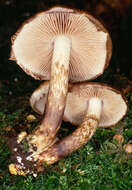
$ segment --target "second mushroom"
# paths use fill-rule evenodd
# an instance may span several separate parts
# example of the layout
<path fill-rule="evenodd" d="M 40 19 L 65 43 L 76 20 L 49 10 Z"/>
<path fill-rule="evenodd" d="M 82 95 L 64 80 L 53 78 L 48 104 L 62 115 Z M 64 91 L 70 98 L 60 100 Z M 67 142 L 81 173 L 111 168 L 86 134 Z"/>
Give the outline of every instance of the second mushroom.
<path fill-rule="evenodd" d="M 98 126 L 101 127 L 109 127 L 115 124 L 124 117 L 127 111 L 127 105 L 125 100 L 121 93 L 118 91 L 105 84 L 90 82 L 88 83 L 77 84 L 73 86 L 70 86 L 68 94 L 67 99 L 64 115 L 64 120 L 68 121 L 75 125 L 79 125 L 79 127 L 72 133 L 68 136 L 52 145 L 49 149 L 42 152 L 34 158 L 36 160 L 31 161 L 33 168 L 36 167 L 36 170 L 45 163 L 48 164 L 52 164 L 56 162 L 62 158 L 62 157 L 66 156 L 81 147 L 88 142 L 88 141 L 94 134 Z M 42 114 L 45 108 L 41 105 L 41 100 L 46 103 L 46 98 L 48 91 L 49 83 L 43 83 L 33 94 L 30 101 L 33 109 Z M 29 164 L 27 164 L 28 170 L 24 164 L 24 162 L 22 166 L 18 161 L 14 166 L 18 174 L 23 173 L 25 174 L 33 172 L 32 168 L 29 168 Z M 30 160 L 31 156 L 30 155 L 25 159 Z"/>
<path fill-rule="evenodd" d="M 52 164 L 60 159 L 65 156 L 76 150 L 88 142 L 88 141 L 94 134 L 98 126 L 106 128 L 110 127 L 114 125 L 122 119 L 125 115 L 127 111 L 127 107 L 126 100 L 122 94 L 117 90 L 103 83 L 88 82 L 86 83 L 78 84 L 70 86 L 67 98 L 67 100 L 63 119 L 70 122 L 75 125 L 80 126 L 71 134 L 65 138 L 61 141 L 56 143 L 50 148 L 39 155 L 38 162 L 42 164 L 42 163 L 46 162 L 48 164 Z M 33 94 L 30 100 L 31 104 L 34 110 L 37 110 L 37 112 L 42 114 L 44 108 L 42 108 L 40 103 L 42 99 L 46 98 L 46 88 L 48 88 L 48 83 L 43 83 Z M 37 92 L 39 99 L 35 98 Z"/>

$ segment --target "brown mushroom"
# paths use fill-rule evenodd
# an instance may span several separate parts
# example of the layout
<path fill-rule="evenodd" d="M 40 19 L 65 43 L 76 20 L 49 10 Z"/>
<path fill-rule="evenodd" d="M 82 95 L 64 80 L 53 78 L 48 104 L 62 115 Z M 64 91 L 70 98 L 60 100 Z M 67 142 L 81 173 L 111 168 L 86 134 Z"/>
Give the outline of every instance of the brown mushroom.
<path fill-rule="evenodd" d="M 100 84 L 91 82 L 88 83 L 80 84 L 74 86 L 70 86 L 69 91 L 67 97 L 66 105 L 63 119 L 70 122 L 75 125 L 81 125 L 79 128 L 78 130 L 79 132 L 82 128 L 83 119 L 87 124 L 87 118 L 95 120 L 94 123 L 97 119 L 98 120 L 99 126 L 102 127 L 109 127 L 112 125 L 116 124 L 125 114 L 127 110 L 127 106 L 120 92 L 104 84 Z M 39 88 L 35 90 L 31 97 L 30 102 L 31 105 L 34 110 L 40 114 L 43 114 L 44 110 L 44 106 L 41 103 L 41 101 L 46 102 L 46 99 L 49 86 L 48 82 L 42 84 Z M 93 135 L 93 134 L 95 130 L 96 129 L 88 127 L 87 131 L 87 135 L 91 132 L 88 132 L 91 128 L 92 132 L 91 136 L 89 134 L 89 138 Z M 72 146 L 72 139 L 70 136 L 65 139 L 70 139 L 71 143 L 68 148 L 74 149 L 74 146 Z M 66 144 L 65 142 L 70 142 L 66 140 L 64 141 L 64 146 L 63 150 L 67 150 L 65 148 Z M 73 143 L 76 144 L 80 147 L 79 141 L 75 142 Z M 79 135 L 79 139 L 81 142 L 81 131 Z M 74 132 L 76 135 L 77 131 Z M 71 136 L 74 137 L 73 133 Z M 87 106 L 88 106 L 88 110 L 87 110 Z M 87 111 L 87 115 L 86 113 L 86 109 Z M 63 140 L 60 144 L 62 144 Z M 83 140 L 82 143 L 84 143 Z"/>
<path fill-rule="evenodd" d="M 88 140 L 92 137 L 95 132 L 97 127 L 109 127 L 115 124 L 123 118 L 127 111 L 127 106 L 126 102 L 124 98 L 120 92 L 104 84 L 89 82 L 90 83 L 78 84 L 71 88 L 69 93 L 68 93 L 65 111 L 64 115 L 65 119 L 72 123 L 80 125 L 72 134 L 65 138 L 61 141 L 55 144 L 47 150 L 40 154 L 38 159 L 40 163 L 46 162 L 48 164 L 52 164 L 60 159 L 65 156 L 76 150 L 88 142 Z"/>
<path fill-rule="evenodd" d="M 48 164 L 52 164 L 56 162 L 63 157 L 66 156 L 81 147 L 88 142 L 89 139 L 93 136 L 95 132 L 97 127 L 109 127 L 113 125 L 123 118 L 127 110 L 127 106 L 125 100 L 120 92 L 104 84 L 98 83 L 90 82 L 88 83 L 77 84 L 73 86 L 70 86 L 68 94 L 67 99 L 64 115 L 65 120 L 69 121 L 73 124 L 80 125 L 74 132 L 67 137 L 62 140 L 63 141 L 56 142 L 47 150 L 44 151 L 39 154 L 34 156 L 34 160 L 32 160 L 32 155 L 30 155 L 25 159 L 32 162 L 32 167 L 35 160 L 36 167 L 40 167 L 44 163 Z M 44 93 L 43 89 L 46 89 L 48 93 L 48 81 L 46 84 L 44 83 L 34 92 L 30 101 L 35 103 L 31 105 L 39 105 L 40 98 L 36 99 L 35 96 L 38 98 L 39 95 L 43 100 L 43 96 L 47 96 L 46 92 Z M 15 169 L 16 167 L 19 175 L 23 170 L 23 165 L 15 164 Z M 32 173 L 32 170 L 26 170 L 26 174 L 28 173 Z M 40 113 L 41 108 L 38 106 L 37 108 Z"/>
<path fill-rule="evenodd" d="M 124 110 L 122 109 L 121 111 L 121 105 L 123 109 L 126 105 L 124 101 L 122 101 L 122 96 L 118 90 L 114 89 L 107 85 L 102 83 L 88 82 L 87 83 L 83 83 L 69 86 L 69 91 L 67 97 L 66 105 L 63 118 L 64 121 L 68 121 L 77 126 L 81 124 L 83 120 L 85 113 L 86 108 L 87 106 L 87 102 L 92 94 L 96 96 L 100 96 L 100 97 L 104 98 L 103 112 L 102 112 L 99 124 L 100 127 L 104 127 L 106 128 L 117 123 L 123 114 Z M 49 82 L 44 82 L 34 91 L 30 99 L 30 104 L 34 111 L 38 112 L 37 113 L 42 115 L 44 112 L 47 97 L 49 85 Z M 106 104 L 110 103 L 109 104 L 110 107 L 105 106 Z"/>
<path fill-rule="evenodd" d="M 48 148 L 52 142 L 60 126 L 64 110 L 68 87 L 68 81 L 72 82 L 83 81 L 95 78 L 103 73 L 104 70 L 108 64 L 111 56 L 111 40 L 108 33 L 101 23 L 90 15 L 86 13 L 79 12 L 75 10 L 60 7 L 56 7 L 38 14 L 23 25 L 23 26 L 16 34 L 13 38 L 13 42 L 11 55 L 11 59 L 16 60 L 20 67 L 28 74 L 37 79 L 44 80 L 50 80 L 50 84 L 45 111 L 42 121 L 35 132 L 29 136 L 29 143 L 37 148 L 37 152 L 39 152 L 45 148 Z"/>
<path fill-rule="evenodd" d="M 124 148 L 126 153 L 131 154 L 132 154 L 132 144 L 126 144 L 122 147 Z"/>
<path fill-rule="evenodd" d="M 116 142 L 116 143 L 121 144 L 124 142 L 124 138 L 121 134 L 117 134 L 113 136 L 113 140 L 117 141 Z"/>

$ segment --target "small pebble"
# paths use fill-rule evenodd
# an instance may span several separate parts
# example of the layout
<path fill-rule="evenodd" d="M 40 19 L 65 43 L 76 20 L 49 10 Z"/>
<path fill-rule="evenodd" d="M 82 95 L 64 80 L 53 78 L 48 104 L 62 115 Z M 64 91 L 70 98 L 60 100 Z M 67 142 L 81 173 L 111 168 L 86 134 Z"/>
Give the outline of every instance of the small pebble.
<path fill-rule="evenodd" d="M 15 166 L 15 164 L 11 164 L 7 167 L 9 167 L 9 172 L 14 175 L 17 175 L 17 170 Z"/>
<path fill-rule="evenodd" d="M 16 148 L 12 149 L 16 152 L 18 149 Z"/>
<path fill-rule="evenodd" d="M 115 136 L 112 138 L 116 140 L 118 144 L 122 144 L 124 141 L 124 137 L 120 134 L 115 134 L 117 135 L 113 135 Z"/>
<path fill-rule="evenodd" d="M 126 153 L 131 154 L 132 154 L 132 144 L 126 144 L 122 147 L 124 147 Z"/>
<path fill-rule="evenodd" d="M 36 118 L 34 115 L 31 114 L 26 117 L 27 121 L 31 122 L 37 119 Z"/>
<path fill-rule="evenodd" d="M 26 127 L 29 128 L 31 127 L 31 124 L 27 123 L 29 124 L 26 124 Z"/>
<path fill-rule="evenodd" d="M 5 129 L 5 131 L 9 132 L 10 130 L 11 132 L 12 128 L 11 126 L 7 126 Z"/>
<path fill-rule="evenodd" d="M 26 131 L 22 131 L 18 136 L 17 138 L 17 142 L 20 143 L 27 135 Z"/>
<path fill-rule="evenodd" d="M 18 78 L 14 78 L 14 82 L 18 82 Z"/>
<path fill-rule="evenodd" d="M 13 94 L 12 91 L 9 91 L 9 95 L 12 95 Z"/>
<path fill-rule="evenodd" d="M 37 177 L 37 174 L 35 173 L 33 173 L 33 177 Z"/>

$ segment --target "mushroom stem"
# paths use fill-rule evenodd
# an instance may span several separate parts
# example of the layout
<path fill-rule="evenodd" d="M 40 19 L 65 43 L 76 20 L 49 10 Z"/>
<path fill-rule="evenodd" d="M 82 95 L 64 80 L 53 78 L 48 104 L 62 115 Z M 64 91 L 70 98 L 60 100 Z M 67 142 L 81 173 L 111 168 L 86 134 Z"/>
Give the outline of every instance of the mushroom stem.
<path fill-rule="evenodd" d="M 99 98 L 95 97 L 91 98 L 90 99 L 88 102 L 88 115 L 91 116 L 95 117 L 98 121 L 100 118 L 101 113 L 102 109 L 102 102 Z"/>
<path fill-rule="evenodd" d="M 51 67 L 51 77 L 48 95 L 45 112 L 41 123 L 38 127 L 34 134 L 31 134 L 30 138 L 29 143 L 37 147 L 37 152 L 41 152 L 44 148 L 48 148 L 52 143 L 61 124 L 62 119 L 64 111 L 66 99 L 68 88 L 68 84 L 69 64 L 71 42 L 69 38 L 67 36 L 63 35 L 58 35 L 54 40 L 54 46 L 52 62 Z"/>
<path fill-rule="evenodd" d="M 46 162 L 46 164 L 52 164 L 56 162 L 61 159 L 61 158 L 66 156 L 74 151 L 75 151 L 81 147 L 89 141 L 94 134 L 98 125 L 101 113 L 102 107 L 102 102 L 100 99 L 96 98 L 91 98 L 88 103 L 88 108 L 86 112 L 86 114 L 82 123 L 79 127 L 78 129 L 77 129 L 71 134 L 67 137 L 65 138 L 61 141 L 55 144 L 47 150 L 41 153 L 39 157 L 39 162 L 37 163 L 41 164 L 44 162 Z"/>

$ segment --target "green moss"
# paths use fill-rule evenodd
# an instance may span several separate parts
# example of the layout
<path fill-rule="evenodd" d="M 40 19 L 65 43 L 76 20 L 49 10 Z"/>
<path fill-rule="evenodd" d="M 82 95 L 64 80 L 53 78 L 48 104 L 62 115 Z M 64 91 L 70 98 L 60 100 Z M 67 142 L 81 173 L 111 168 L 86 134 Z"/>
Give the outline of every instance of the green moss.
<path fill-rule="evenodd" d="M 21 176 L 11 176 L 8 171 L 8 165 L 10 162 L 10 158 L 9 160 L 10 153 L 6 145 L 6 139 L 11 138 L 15 131 L 17 135 L 20 131 L 25 130 L 30 133 L 40 120 L 30 123 L 31 127 L 27 129 L 28 122 L 26 119 L 27 115 L 32 113 L 35 114 L 30 108 L 28 100 L 31 93 L 34 88 L 34 82 L 30 80 L 30 90 L 24 94 L 22 93 L 23 89 L 19 89 L 15 96 L 9 96 L 8 91 L 8 85 L 1 86 L 1 92 L 4 91 L 0 100 L 1 104 L 0 111 L 0 175 L 0 190 L 19 190 L 17 189 L 26 190 L 52 190 L 50 189 L 59 190 L 79 190 L 83 190 L 87 189 L 92 190 L 130 190 L 132 185 L 132 173 L 131 175 L 132 165 L 131 156 L 126 154 L 123 149 L 123 145 L 120 146 L 112 140 L 115 133 L 121 132 L 125 139 L 125 144 L 131 140 L 132 136 L 132 101 L 131 99 L 132 93 L 127 94 L 129 108 L 128 112 L 126 116 L 122 122 L 110 129 L 105 129 L 99 128 L 94 136 L 88 144 L 81 149 L 62 160 L 56 164 L 52 166 L 43 166 L 46 168 L 44 172 L 40 174 L 35 178 L 32 176 L 23 177 Z M 60 135 L 63 134 L 61 137 L 68 135 L 74 128 L 68 124 L 63 123 L 62 128 L 60 131 Z M 12 126 L 14 132 L 6 132 L 5 129 L 8 126 Z M 23 142 L 25 152 L 28 148 L 27 143 Z M 14 84 L 17 86 L 22 82 Z M 25 87 L 26 89 L 26 82 Z"/>
<path fill-rule="evenodd" d="M 1 38 L 0 39 L 0 106 L 0 190 L 79 190 L 130 190 L 132 186 L 132 157 L 124 152 L 123 146 L 125 144 L 131 141 L 132 137 L 132 92 L 127 94 L 129 109 L 127 114 L 123 121 L 110 129 L 98 129 L 94 136 L 86 146 L 55 164 L 51 166 L 43 165 L 46 168 L 44 172 L 40 174 L 35 178 L 30 175 L 26 177 L 9 175 L 8 166 L 10 162 L 10 153 L 6 144 L 7 140 L 18 134 L 20 132 L 24 130 L 30 133 L 40 120 L 30 123 L 30 128 L 27 127 L 28 123 L 26 116 L 33 113 L 37 118 L 37 116 L 32 110 L 29 105 L 29 98 L 34 89 L 41 83 L 33 79 L 25 74 L 15 63 L 8 60 L 10 49 L 10 36 L 15 33 L 21 22 L 28 18 L 27 14 L 31 15 L 39 11 L 59 3 L 69 5 L 72 7 L 76 7 L 89 10 L 90 4 L 92 2 L 92 8 L 97 1 L 78 1 L 80 0 L 72 1 L 40 1 L 42 0 L 34 1 L 29 0 L 23 1 L 8 1 L 12 4 L 5 5 L 5 1 L 0 0 L 0 16 L 2 23 L 2 27 L 0 27 Z M 97 81 L 106 82 L 120 88 L 127 88 L 128 82 L 127 78 L 131 76 L 127 74 L 131 68 L 131 62 L 132 58 L 131 49 L 131 32 L 132 34 L 131 9 L 128 15 L 123 18 L 121 23 L 118 23 L 118 18 L 114 18 L 113 14 L 110 15 L 116 22 L 114 30 L 110 33 L 113 35 L 113 44 L 114 46 L 112 59 L 110 65 L 101 77 L 96 80 Z M 60 131 L 60 137 L 64 137 L 74 130 L 74 126 L 69 126 L 69 123 L 63 123 L 62 128 Z M 119 132 L 123 135 L 125 140 L 123 144 L 119 145 L 113 141 L 113 136 Z M 7 126 L 11 126 L 12 130 L 8 132 L 5 130 Z M 27 143 L 23 142 L 25 152 L 28 148 Z M 116 72 L 116 68 L 120 68 L 122 75 Z M 116 28 L 120 24 L 121 24 L 120 28 Z M 111 20 L 106 17 L 107 21 Z M 121 34 L 117 33 L 119 30 Z"/>

